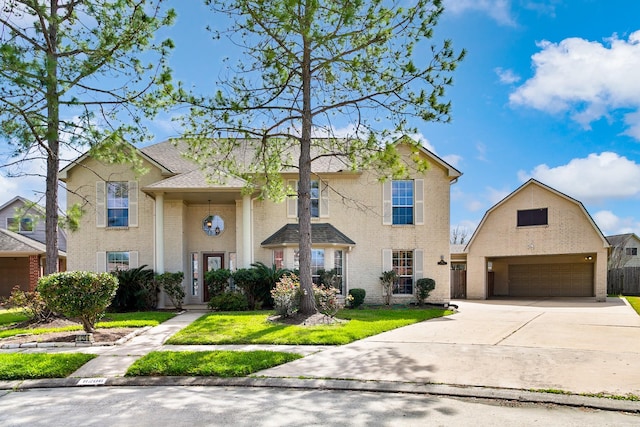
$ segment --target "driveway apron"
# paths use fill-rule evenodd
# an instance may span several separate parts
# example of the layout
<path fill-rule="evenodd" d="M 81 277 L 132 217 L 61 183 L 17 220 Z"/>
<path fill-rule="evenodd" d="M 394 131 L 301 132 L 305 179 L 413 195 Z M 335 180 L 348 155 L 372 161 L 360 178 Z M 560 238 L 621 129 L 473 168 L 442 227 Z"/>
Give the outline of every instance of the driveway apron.
<path fill-rule="evenodd" d="M 290 363 L 262 371 L 257 374 L 274 377 L 305 377 L 438 383 L 520 389 L 561 390 L 576 393 L 604 393 L 616 395 L 640 394 L 640 371 L 637 364 L 640 359 L 640 316 L 623 300 L 611 297 L 604 303 L 595 303 L 593 299 L 558 298 L 546 299 L 471 301 L 456 301 L 458 312 L 450 316 L 412 325 L 318 353 Z"/>

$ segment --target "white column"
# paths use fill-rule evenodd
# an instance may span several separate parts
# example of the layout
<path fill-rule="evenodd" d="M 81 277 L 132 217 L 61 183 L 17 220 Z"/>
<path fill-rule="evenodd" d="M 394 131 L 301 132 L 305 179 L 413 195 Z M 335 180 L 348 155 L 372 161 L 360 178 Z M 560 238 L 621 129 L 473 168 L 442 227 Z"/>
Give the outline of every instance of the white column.
<path fill-rule="evenodd" d="M 157 193 L 155 200 L 155 273 L 160 274 L 164 273 L 164 198 L 164 193 Z M 160 292 L 158 299 L 158 308 L 164 308 L 164 292 Z"/>
<path fill-rule="evenodd" d="M 251 206 L 251 195 L 243 195 L 242 212 L 242 243 L 243 247 L 242 252 L 242 260 L 244 268 L 249 268 L 252 262 L 252 241 Z"/>

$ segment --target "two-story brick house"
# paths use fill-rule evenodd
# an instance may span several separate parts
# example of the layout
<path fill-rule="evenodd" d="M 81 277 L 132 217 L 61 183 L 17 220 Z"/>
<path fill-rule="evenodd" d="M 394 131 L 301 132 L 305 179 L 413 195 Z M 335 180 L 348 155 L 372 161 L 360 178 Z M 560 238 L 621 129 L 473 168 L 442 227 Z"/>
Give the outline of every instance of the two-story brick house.
<path fill-rule="evenodd" d="M 104 271 L 146 265 L 158 272 L 184 272 L 187 303 L 207 302 L 208 296 L 203 284 L 204 271 L 215 268 L 243 268 L 257 262 L 289 268 L 297 268 L 297 201 L 294 195 L 281 204 L 242 193 L 245 181 L 233 177 L 220 184 L 211 183 L 197 165 L 183 157 L 184 143 L 167 141 L 139 149 L 147 174 L 137 177 L 127 165 L 104 164 L 86 154 L 62 170 L 60 175 L 68 189 L 68 204 L 89 200 L 79 231 L 68 235 L 68 269 L 74 270 Z M 382 272 L 393 269 L 401 276 L 393 300 L 397 302 L 414 302 L 415 281 L 423 276 L 433 278 L 437 285 L 430 298 L 434 302 L 449 302 L 449 267 L 450 187 L 462 173 L 423 147 L 413 154 L 409 145 L 399 143 L 397 147 L 409 164 L 411 155 L 417 155 L 429 161 L 431 167 L 426 172 L 414 172 L 408 179 L 382 181 L 373 172 L 344 170 L 344 163 L 327 158 L 312 164 L 312 272 L 336 268 L 342 279 L 342 293 L 352 288 L 365 288 L 368 303 L 382 302 L 382 290 L 379 279 Z M 293 189 L 299 179 L 296 170 L 282 170 L 283 177 Z"/>

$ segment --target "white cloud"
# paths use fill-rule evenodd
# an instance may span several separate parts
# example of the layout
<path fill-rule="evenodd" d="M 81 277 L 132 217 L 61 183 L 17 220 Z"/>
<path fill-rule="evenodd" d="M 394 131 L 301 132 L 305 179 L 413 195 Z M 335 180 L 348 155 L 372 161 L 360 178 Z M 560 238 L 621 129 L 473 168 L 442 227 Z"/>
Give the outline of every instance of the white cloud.
<path fill-rule="evenodd" d="M 583 202 L 599 202 L 606 199 L 615 199 L 632 197 L 640 195 L 640 165 L 624 157 L 612 152 L 604 152 L 600 154 L 591 154 L 586 158 L 575 158 L 565 165 L 553 167 L 543 164 L 537 166 L 529 173 L 519 171 L 519 176 L 522 181 L 532 177 L 562 192 Z"/>
<path fill-rule="evenodd" d="M 596 212 L 593 216 L 593 219 L 601 230 L 606 235 L 614 235 L 619 234 L 634 233 L 638 234 L 640 231 L 640 223 L 636 222 L 632 217 L 622 218 L 619 217 L 609 210 L 604 210 Z"/>
<path fill-rule="evenodd" d="M 625 122 L 628 127 L 626 133 L 640 141 L 640 80 L 637 73 L 640 68 L 640 30 L 630 34 L 627 40 L 619 39 L 615 34 L 603 43 L 577 38 L 568 38 L 558 43 L 543 41 L 537 44 L 542 50 L 531 57 L 535 74 L 510 95 L 511 105 L 523 105 L 553 114 L 567 113 L 587 130 L 591 123 L 602 118 L 610 118 L 610 114 L 615 110 L 630 109 L 635 112 L 625 115 Z"/>
<path fill-rule="evenodd" d="M 483 161 L 487 161 L 486 154 L 487 148 L 485 144 L 480 142 L 476 144 L 476 149 L 478 153 L 476 157 L 479 160 Z"/>
<path fill-rule="evenodd" d="M 470 200 L 465 203 L 465 207 L 467 211 L 474 212 L 481 211 L 479 210 L 483 209 L 484 204 L 480 201 L 476 200 Z"/>
<path fill-rule="evenodd" d="M 487 187 L 487 191 L 486 196 L 492 205 L 495 205 L 509 195 L 512 191 L 504 189 L 498 190 L 500 189 L 495 189 L 491 187 Z"/>
<path fill-rule="evenodd" d="M 511 0 L 447 0 L 444 2 L 446 11 L 449 11 L 455 14 L 461 14 L 470 11 L 477 11 L 486 14 L 501 25 L 512 26 L 517 25 L 514 19 L 511 15 Z"/>
<path fill-rule="evenodd" d="M 514 71 L 510 69 L 503 69 L 499 67 L 494 70 L 499 77 L 500 83 L 509 85 L 517 82 L 521 80 L 520 76 L 514 73 Z"/>
<path fill-rule="evenodd" d="M 453 166 L 457 168 L 458 168 L 463 158 L 459 155 L 453 154 L 449 155 L 446 155 L 442 157 L 444 161 Z"/>

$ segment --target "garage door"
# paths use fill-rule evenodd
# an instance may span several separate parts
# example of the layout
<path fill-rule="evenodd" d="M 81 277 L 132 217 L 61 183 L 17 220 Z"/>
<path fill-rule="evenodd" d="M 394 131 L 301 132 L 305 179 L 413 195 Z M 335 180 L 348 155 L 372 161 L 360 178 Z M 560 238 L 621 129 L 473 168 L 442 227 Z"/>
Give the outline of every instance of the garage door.
<path fill-rule="evenodd" d="M 509 296 L 528 297 L 567 296 L 586 297 L 593 296 L 593 265 L 588 263 L 569 263 L 565 264 L 509 264 Z"/>

